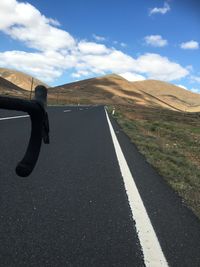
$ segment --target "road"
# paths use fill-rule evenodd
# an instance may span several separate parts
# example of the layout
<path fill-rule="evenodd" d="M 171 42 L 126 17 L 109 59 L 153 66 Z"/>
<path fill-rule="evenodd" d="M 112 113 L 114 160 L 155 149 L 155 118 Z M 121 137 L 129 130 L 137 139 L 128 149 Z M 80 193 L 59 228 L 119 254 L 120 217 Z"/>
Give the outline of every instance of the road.
<path fill-rule="evenodd" d="M 22 157 L 26 148 L 30 132 L 30 121 L 28 117 L 15 117 L 27 114 L 0 109 L 0 247 L 0 266 L 63 266 L 78 267 L 103 266 L 110 267 L 149 266 L 200 267 L 200 222 L 177 195 L 145 160 L 128 138 L 120 129 L 114 120 L 110 118 L 112 126 L 110 125 L 103 106 L 48 107 L 50 123 L 50 145 L 43 145 L 39 159 L 34 172 L 27 178 L 19 178 L 15 173 L 15 166 Z M 111 134 L 111 127 L 113 127 L 117 140 Z M 10 117 L 15 118 L 1 120 Z"/>

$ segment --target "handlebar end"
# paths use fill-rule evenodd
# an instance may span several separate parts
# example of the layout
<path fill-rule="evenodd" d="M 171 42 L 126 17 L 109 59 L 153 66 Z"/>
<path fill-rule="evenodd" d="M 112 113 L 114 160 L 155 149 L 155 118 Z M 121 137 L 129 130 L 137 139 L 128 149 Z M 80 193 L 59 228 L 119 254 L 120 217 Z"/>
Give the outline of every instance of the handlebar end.
<path fill-rule="evenodd" d="M 38 85 L 37 87 L 36 85 L 35 92 L 35 100 L 37 100 L 40 104 L 41 102 L 42 106 L 46 108 L 47 104 L 47 89 L 46 87 L 42 85 Z"/>
<path fill-rule="evenodd" d="M 32 167 L 24 164 L 20 162 L 17 166 L 16 169 L 16 174 L 21 177 L 28 177 L 31 173 L 33 169 Z"/>

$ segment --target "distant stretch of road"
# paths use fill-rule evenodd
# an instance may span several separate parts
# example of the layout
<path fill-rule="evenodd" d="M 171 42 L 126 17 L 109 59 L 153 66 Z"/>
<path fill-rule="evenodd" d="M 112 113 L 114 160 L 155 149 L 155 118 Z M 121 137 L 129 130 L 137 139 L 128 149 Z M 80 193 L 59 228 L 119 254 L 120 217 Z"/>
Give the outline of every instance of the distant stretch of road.
<path fill-rule="evenodd" d="M 43 145 L 39 159 L 34 172 L 27 178 L 19 178 L 15 173 L 15 166 L 20 161 L 24 154 L 30 134 L 30 120 L 27 114 L 4 110 L 0 110 L 0 266 L 5 267 L 13 266 L 20 267 L 30 266 L 45 267 L 67 266 L 72 267 L 138 267 L 143 266 L 158 267 L 162 266 L 183 267 L 200 267 L 200 222 L 177 195 L 145 160 L 112 118 L 108 116 L 103 106 L 58 106 L 48 108 L 50 124 L 50 145 Z"/>

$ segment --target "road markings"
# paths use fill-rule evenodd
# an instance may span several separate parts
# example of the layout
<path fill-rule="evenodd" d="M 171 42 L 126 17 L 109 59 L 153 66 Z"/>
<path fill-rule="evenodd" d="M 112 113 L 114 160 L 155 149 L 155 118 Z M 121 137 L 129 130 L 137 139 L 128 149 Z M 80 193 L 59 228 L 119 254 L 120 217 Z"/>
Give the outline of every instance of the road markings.
<path fill-rule="evenodd" d="M 124 183 L 126 192 L 128 197 L 129 203 L 132 213 L 133 220 L 135 221 L 136 228 L 141 247 L 143 252 L 145 265 L 148 267 L 167 267 L 169 266 L 163 252 L 146 210 L 131 173 L 121 148 L 114 131 L 106 110 L 105 110 L 108 123 L 112 138 L 115 150 L 120 168 Z"/>
<path fill-rule="evenodd" d="M 29 115 L 21 115 L 23 116 L 18 116 L 10 117 L 0 118 L 0 121 L 5 120 L 7 120 L 16 119 L 29 117 Z"/>
<path fill-rule="evenodd" d="M 71 110 L 65 110 L 62 112 L 71 112 Z"/>

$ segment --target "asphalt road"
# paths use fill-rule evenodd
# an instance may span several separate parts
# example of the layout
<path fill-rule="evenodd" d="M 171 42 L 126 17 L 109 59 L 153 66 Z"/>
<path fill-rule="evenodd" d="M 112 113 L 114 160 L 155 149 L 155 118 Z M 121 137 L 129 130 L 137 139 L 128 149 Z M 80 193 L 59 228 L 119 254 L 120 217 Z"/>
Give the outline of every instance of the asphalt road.
<path fill-rule="evenodd" d="M 140 241 L 141 235 L 136 228 L 137 223 L 134 219 L 125 188 L 105 113 L 104 107 L 82 107 L 52 107 L 48 109 L 50 124 L 50 145 L 43 145 L 39 159 L 34 172 L 27 178 L 19 178 L 15 173 L 15 166 L 22 157 L 26 148 L 30 132 L 30 123 L 29 118 L 23 118 L 0 121 L 0 266 L 52 266 L 88 267 L 93 266 L 119 266 L 123 267 L 136 266 L 167 266 L 157 263 L 148 265 L 144 260 L 144 248 Z M 116 134 L 132 174 L 165 257 L 169 266 L 179 267 L 200 267 L 200 222 L 148 163 L 144 159 L 123 133 L 115 122 L 111 119 Z M 0 110 L 0 118 L 24 115 L 23 113 Z"/>

